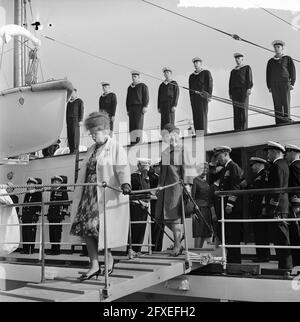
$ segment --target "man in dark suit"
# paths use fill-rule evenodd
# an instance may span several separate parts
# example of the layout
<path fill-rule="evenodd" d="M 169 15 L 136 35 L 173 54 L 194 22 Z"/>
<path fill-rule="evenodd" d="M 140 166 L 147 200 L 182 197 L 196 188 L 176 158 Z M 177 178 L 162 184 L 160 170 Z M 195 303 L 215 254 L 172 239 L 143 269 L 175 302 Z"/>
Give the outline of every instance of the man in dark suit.
<path fill-rule="evenodd" d="M 198 57 L 194 57 L 192 61 L 196 70 L 189 76 L 189 80 L 190 98 L 192 108 L 193 116 L 194 128 L 197 135 L 197 131 L 204 131 L 204 135 L 207 133 L 208 119 L 208 103 L 210 102 L 213 89 L 213 80 L 210 72 L 202 68 L 202 59 Z"/>
<path fill-rule="evenodd" d="M 36 228 L 37 230 L 36 223 L 38 222 L 41 211 L 41 206 L 24 206 L 22 210 L 22 224 L 33 224 L 31 225 L 22 226 L 22 241 L 27 243 L 23 245 L 23 251 L 20 253 L 30 254 L 34 252 L 35 241 L 36 237 Z M 30 177 L 27 181 L 28 189 L 27 187 L 28 193 L 25 194 L 23 203 L 33 203 L 42 201 L 42 192 L 36 192 L 34 185 L 42 184 L 42 180 L 40 178 L 36 178 Z"/>
<path fill-rule="evenodd" d="M 68 143 L 70 151 L 70 154 L 74 153 L 79 150 L 80 136 L 80 127 L 82 124 L 83 117 L 84 111 L 84 106 L 83 101 L 79 98 L 77 96 L 77 89 L 74 89 L 70 97 L 70 99 L 67 105 L 66 117 L 67 129 L 67 135 Z"/>
<path fill-rule="evenodd" d="M 130 140 L 131 144 L 135 144 L 141 141 L 144 122 L 144 114 L 146 113 L 149 102 L 149 94 L 147 85 L 141 82 L 140 81 L 140 73 L 137 71 L 131 71 L 132 79 L 132 84 L 128 87 L 127 92 L 126 103 L 127 113 L 129 117 L 129 124 Z"/>
<path fill-rule="evenodd" d="M 223 167 L 219 175 L 219 190 L 222 191 L 235 190 L 239 191 L 240 189 L 242 169 L 233 161 L 230 157 L 231 148 L 226 146 L 222 146 L 214 148 L 214 153 L 216 160 L 217 164 Z M 242 211 L 241 206 L 241 200 L 237 196 L 233 195 L 224 198 L 225 215 L 225 219 L 241 219 L 241 215 Z M 242 227 L 241 223 L 226 223 L 225 226 L 225 242 L 230 244 L 239 245 L 241 241 L 242 237 Z M 241 248 L 227 248 L 227 263 L 241 263 Z"/>
<path fill-rule="evenodd" d="M 275 56 L 268 61 L 266 73 L 267 82 L 267 86 L 269 90 L 272 94 L 274 104 L 276 124 L 285 123 L 291 122 L 290 115 L 290 91 L 294 89 L 294 85 L 296 80 L 296 71 L 295 66 L 293 60 L 290 56 L 284 54 L 284 49 L 285 43 L 280 40 L 276 40 L 271 44 L 274 46 Z"/>
<path fill-rule="evenodd" d="M 269 169 L 268 188 L 288 188 L 289 174 L 289 168 L 287 163 L 284 159 L 285 148 L 277 142 L 269 141 L 266 148 L 268 153 L 267 157 L 271 165 Z M 281 219 L 288 218 L 289 210 L 289 202 L 288 193 L 284 192 L 280 193 L 266 194 L 266 211 L 268 218 Z M 270 227 L 272 241 L 275 245 L 290 246 L 289 226 L 287 222 L 283 221 L 277 221 L 279 222 L 269 223 Z M 278 258 L 278 269 L 292 269 L 292 258 L 290 249 L 276 249 L 276 253 Z"/>
<path fill-rule="evenodd" d="M 250 164 L 253 175 L 252 181 L 248 187 L 248 189 L 263 189 L 267 188 L 268 178 L 268 173 L 265 166 L 268 162 L 264 159 L 257 157 L 250 157 Z M 249 209 L 252 219 L 263 219 L 267 217 L 262 213 L 265 204 L 265 196 L 261 194 L 254 194 L 250 195 L 249 202 Z M 258 223 L 253 223 L 254 234 L 255 240 L 256 245 L 269 245 L 269 227 L 268 223 L 264 222 Z M 256 248 L 256 258 L 252 261 L 257 262 L 268 262 L 270 257 L 270 249 L 264 249 Z"/>
<path fill-rule="evenodd" d="M 50 224 L 56 223 L 60 223 L 63 221 L 68 209 L 68 205 L 61 205 L 57 204 L 55 205 L 50 205 L 48 211 L 48 220 Z M 68 194 L 65 187 L 54 187 L 51 192 L 50 197 L 50 201 L 68 201 Z M 62 225 L 49 225 L 49 237 L 51 243 L 60 243 L 61 241 L 62 229 Z M 56 185 L 66 183 L 67 177 L 57 175 L 51 178 L 51 183 Z M 60 255 L 60 244 L 51 244 L 51 250 L 50 255 Z"/>
<path fill-rule="evenodd" d="M 286 159 L 289 165 L 289 187 L 300 187 L 300 147 L 298 146 L 289 144 L 285 146 L 286 152 Z M 290 218 L 300 218 L 300 191 L 297 191 L 289 193 L 290 207 Z M 300 246 L 300 221 L 296 222 L 289 222 L 290 241 L 292 246 Z M 293 266 L 300 266 L 300 249 L 292 249 L 292 254 Z"/>

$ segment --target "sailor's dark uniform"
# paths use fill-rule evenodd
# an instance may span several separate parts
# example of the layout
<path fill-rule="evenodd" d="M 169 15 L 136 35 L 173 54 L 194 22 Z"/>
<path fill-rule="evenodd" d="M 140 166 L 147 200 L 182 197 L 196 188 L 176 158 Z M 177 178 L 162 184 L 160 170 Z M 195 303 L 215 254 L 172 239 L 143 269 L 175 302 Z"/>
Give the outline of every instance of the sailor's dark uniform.
<path fill-rule="evenodd" d="M 262 194 L 256 194 L 250 195 L 249 202 L 249 209 L 252 219 L 264 219 L 267 217 L 262 215 L 263 208 L 265 207 L 265 196 Z M 270 241 L 269 234 L 269 224 L 266 222 L 261 222 L 259 223 L 253 223 L 254 236 L 256 245 L 269 245 Z M 248 189 L 266 189 L 268 184 L 268 171 L 265 169 L 260 170 L 254 177 L 252 182 L 248 187 Z M 263 249 L 257 248 L 256 250 L 257 258 L 262 260 L 266 260 L 270 258 L 270 249 Z"/>
<path fill-rule="evenodd" d="M 220 173 L 219 191 L 240 190 L 240 187 L 242 170 L 237 164 L 230 159 Z M 225 241 L 230 244 L 239 245 L 241 241 L 242 237 L 241 223 L 229 223 L 225 225 L 226 229 L 225 230 Z M 241 199 L 235 196 L 224 197 L 224 207 L 231 206 L 232 210 L 231 214 L 225 214 L 225 219 L 241 219 Z M 241 252 L 240 248 L 228 248 L 227 253 L 227 263 L 241 263 Z"/>
<path fill-rule="evenodd" d="M 234 119 L 234 129 L 237 130 L 248 129 L 248 118 L 249 96 L 246 92 L 253 87 L 252 72 L 251 68 L 248 64 L 239 68 L 237 67 L 231 71 L 229 83 L 229 94 L 231 98 L 233 103 Z"/>
<path fill-rule="evenodd" d="M 208 97 L 212 95 L 213 87 L 213 80 L 211 74 L 208 70 L 203 70 L 198 73 L 195 72 L 190 75 L 189 80 L 189 88 L 191 89 L 190 94 L 190 99 L 192 108 L 193 116 L 194 127 L 195 131 L 202 130 L 207 134 L 208 117 L 207 119 L 208 109 Z M 193 91 L 206 92 L 207 96 L 203 97 Z"/>
<path fill-rule="evenodd" d="M 65 213 L 66 214 L 68 207 L 68 205 L 61 205 L 57 204 L 59 205 L 50 205 L 48 211 L 48 215 L 47 215 L 49 223 L 61 223 L 64 218 Z M 49 232 L 50 242 L 56 243 L 60 243 L 61 241 L 62 229 L 62 225 L 50 225 L 49 228 Z M 65 187 L 59 187 L 58 189 L 51 191 L 50 199 L 50 203 L 52 201 L 64 201 L 68 200 L 68 194 Z M 50 246 L 53 253 L 58 254 L 60 251 L 60 245 L 56 244 Z"/>
<path fill-rule="evenodd" d="M 116 94 L 112 92 L 111 92 L 107 94 L 102 94 L 99 99 L 99 111 L 104 111 L 108 113 L 110 118 L 110 130 L 113 131 L 113 124 L 112 117 L 114 117 L 116 112 L 117 100 Z"/>
<path fill-rule="evenodd" d="M 66 119 L 67 125 L 67 133 L 68 143 L 70 151 L 70 153 L 73 153 L 78 150 L 80 141 L 80 131 L 79 122 L 81 122 L 83 118 L 84 110 L 84 105 L 83 101 L 79 98 L 78 98 L 73 101 L 69 101 L 67 105 Z"/>
<path fill-rule="evenodd" d="M 177 82 L 173 80 L 174 81 L 168 82 L 164 82 L 160 84 L 158 94 L 158 110 L 160 111 L 161 115 L 161 129 L 163 129 L 166 124 L 169 123 L 175 124 L 175 112 L 171 111 L 172 107 L 177 107 L 178 100 L 179 96 L 179 88 Z"/>
<path fill-rule="evenodd" d="M 26 226 L 22 226 L 22 241 L 25 242 L 32 242 L 32 244 L 23 244 L 23 251 L 26 253 L 33 253 L 34 251 L 35 242 L 36 236 L 36 229 L 37 229 L 36 225 L 30 225 Z M 22 210 L 22 223 L 25 224 L 37 223 L 39 219 L 39 216 L 41 212 L 41 206 L 24 206 Z M 28 203 L 41 202 L 42 200 L 42 193 L 40 192 L 35 192 L 33 193 L 26 193 L 24 199 L 23 203 Z"/>
<path fill-rule="evenodd" d="M 280 58 L 274 57 L 269 60 L 267 66 L 266 74 L 267 82 L 267 86 L 270 91 L 271 89 L 274 105 L 275 113 L 277 117 L 275 117 L 276 123 L 277 124 L 290 122 L 290 85 L 294 86 L 296 79 L 296 71 L 294 63 L 290 56 L 285 55 Z"/>
<path fill-rule="evenodd" d="M 294 160 L 289 166 L 289 187 L 300 187 L 300 160 Z M 300 246 L 300 221 L 298 222 L 290 222 L 289 225 L 290 237 L 290 241 L 292 246 Z M 294 202 L 300 203 L 300 191 L 298 192 L 293 192 L 289 194 L 290 204 L 290 217 L 293 218 L 300 217 L 300 212 L 296 213 L 293 208 Z M 292 254 L 293 266 L 300 266 L 300 250 L 293 249 Z"/>
<path fill-rule="evenodd" d="M 149 202 L 142 201 L 143 206 L 142 207 L 138 200 L 130 200 L 130 221 L 147 221 L 147 209 L 143 208 L 144 205 L 146 208 L 149 206 Z M 131 174 L 131 182 L 132 190 L 142 190 L 150 188 L 150 183 L 148 175 L 145 175 L 138 171 Z M 140 224 L 131 224 L 131 240 L 132 244 L 143 244 L 146 226 L 146 223 L 142 223 Z M 136 252 L 140 252 L 142 248 L 141 246 L 132 246 L 132 249 Z"/>
<path fill-rule="evenodd" d="M 147 107 L 149 102 L 149 94 L 147 85 L 143 83 L 139 83 L 135 85 L 132 84 L 128 87 L 126 101 L 127 112 L 129 116 L 129 128 L 131 140 L 131 143 L 135 143 L 139 142 L 142 134 L 144 119 L 143 108 Z"/>
<path fill-rule="evenodd" d="M 287 218 L 289 211 L 289 202 L 288 193 L 276 193 L 272 194 L 266 194 L 266 204 L 268 216 L 270 218 Z M 288 188 L 289 173 L 289 169 L 288 165 L 286 161 L 282 159 L 276 159 L 271 165 L 269 169 L 268 188 Z M 275 245 L 290 246 L 289 228 L 287 222 L 278 222 L 274 223 L 269 223 L 270 227 L 271 237 L 272 241 Z M 292 268 L 292 258 L 290 249 L 276 249 L 276 253 L 279 261 L 278 266 L 279 269 L 288 269 Z"/>

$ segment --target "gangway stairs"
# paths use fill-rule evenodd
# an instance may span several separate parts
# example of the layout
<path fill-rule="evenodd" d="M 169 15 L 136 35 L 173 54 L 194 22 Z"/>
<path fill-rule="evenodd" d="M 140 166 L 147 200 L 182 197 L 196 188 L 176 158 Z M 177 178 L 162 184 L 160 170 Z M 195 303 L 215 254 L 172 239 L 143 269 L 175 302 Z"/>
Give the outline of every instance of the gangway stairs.
<path fill-rule="evenodd" d="M 116 300 L 125 296 L 155 285 L 189 272 L 202 266 L 202 264 L 193 262 L 187 271 L 187 263 L 184 255 L 173 257 L 163 253 L 155 253 L 131 259 L 125 258 L 119 260 L 116 264 L 112 275 L 110 276 L 107 297 L 103 296 L 103 290 L 105 286 L 104 277 L 100 275 L 97 280 L 93 279 L 80 282 L 77 279 L 82 269 L 74 268 L 55 268 L 57 275 L 47 279 L 44 283 L 34 282 L 25 282 L 21 287 L 0 291 L 0 302 L 20 302 L 24 301 L 51 302 L 100 302 L 98 301 L 108 302 Z M 23 282 L 27 274 L 36 274 L 37 277 L 40 272 L 40 266 L 23 265 L 10 263 L 0 264 L 1 268 L 7 271 L 7 279 L 11 279 L 8 272 L 19 270 L 20 274 L 24 276 Z M 53 268 L 47 266 L 48 270 Z"/>

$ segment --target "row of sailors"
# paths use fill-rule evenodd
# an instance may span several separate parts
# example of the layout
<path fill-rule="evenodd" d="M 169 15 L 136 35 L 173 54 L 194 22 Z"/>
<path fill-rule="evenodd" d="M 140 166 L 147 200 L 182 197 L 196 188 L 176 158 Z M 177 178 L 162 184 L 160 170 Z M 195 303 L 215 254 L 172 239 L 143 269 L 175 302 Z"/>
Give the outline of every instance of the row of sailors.
<path fill-rule="evenodd" d="M 275 56 L 271 58 L 268 62 L 266 70 L 266 81 L 268 90 L 272 93 L 274 105 L 276 124 L 290 122 L 290 92 L 293 88 L 296 80 L 296 71 L 295 66 L 291 57 L 284 54 L 284 49 L 285 43 L 280 40 L 275 40 L 272 44 L 274 48 Z M 231 71 L 229 82 L 229 95 L 233 102 L 234 125 L 234 130 L 241 130 L 248 128 L 248 116 L 249 98 L 253 85 L 252 71 L 249 65 L 244 64 L 244 55 L 240 53 L 235 53 L 234 56 L 237 66 Z M 208 103 L 210 102 L 213 89 L 213 79 L 210 71 L 203 68 L 203 59 L 196 57 L 192 59 L 195 70 L 189 77 L 190 100 L 192 109 L 194 127 L 195 131 L 203 131 L 207 134 L 208 114 Z M 126 104 L 127 113 L 129 118 L 129 130 L 131 134 L 131 144 L 138 143 L 141 139 L 141 131 L 144 125 L 144 114 L 146 113 L 149 102 L 149 93 L 148 86 L 144 83 L 140 81 L 140 72 L 136 71 L 131 71 L 132 83 L 127 89 Z M 166 66 L 162 70 L 165 78 L 164 82 L 159 85 L 157 107 L 161 117 L 161 129 L 168 123 L 175 124 L 175 114 L 177 107 L 179 95 L 179 87 L 176 81 L 172 77 L 172 69 Z M 78 122 L 81 123 L 83 116 L 83 101 L 77 97 L 75 92 L 68 104 L 67 111 L 68 138 L 71 154 L 79 143 L 79 133 Z M 117 99 L 116 94 L 111 91 L 109 82 L 102 82 L 103 93 L 99 99 L 99 110 L 104 110 L 109 114 L 111 122 L 111 130 L 113 130 L 113 123 L 115 118 L 117 103 Z"/>

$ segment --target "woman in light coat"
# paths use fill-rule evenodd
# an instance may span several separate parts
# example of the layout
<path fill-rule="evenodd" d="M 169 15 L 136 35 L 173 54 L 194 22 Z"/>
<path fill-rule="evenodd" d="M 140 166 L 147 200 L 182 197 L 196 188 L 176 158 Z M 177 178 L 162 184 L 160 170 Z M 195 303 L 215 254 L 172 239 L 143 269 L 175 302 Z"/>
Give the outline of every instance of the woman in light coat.
<path fill-rule="evenodd" d="M 121 187 L 123 194 L 114 190 L 100 186 L 75 187 L 71 215 L 71 235 L 78 236 L 86 242 L 91 265 L 90 269 L 78 279 L 82 281 L 105 273 L 99 268 L 98 255 L 98 250 L 104 248 L 104 205 L 106 210 L 107 234 L 107 242 L 109 251 L 108 262 L 109 275 L 113 272 L 114 262 L 110 248 L 119 247 L 127 245 L 129 225 L 129 198 L 125 195 L 130 193 L 131 189 L 129 184 L 130 180 L 130 169 L 125 151 L 117 142 L 114 137 L 110 138 L 110 120 L 108 114 L 104 112 L 93 112 L 85 121 L 85 125 L 95 142 L 88 150 L 80 168 L 77 183 L 100 183 L 105 182 L 109 185 L 117 188 Z"/>

